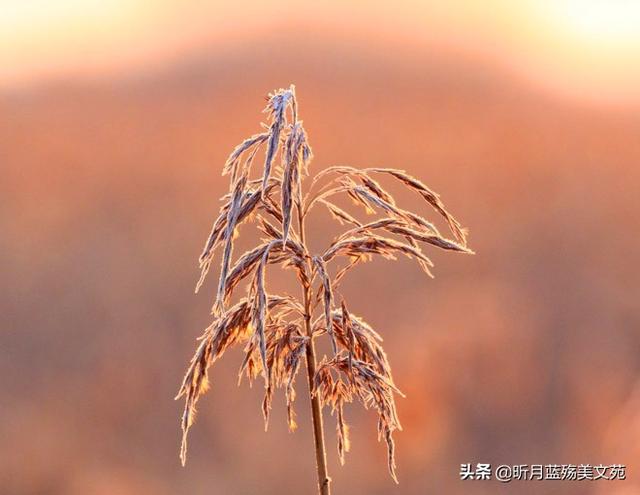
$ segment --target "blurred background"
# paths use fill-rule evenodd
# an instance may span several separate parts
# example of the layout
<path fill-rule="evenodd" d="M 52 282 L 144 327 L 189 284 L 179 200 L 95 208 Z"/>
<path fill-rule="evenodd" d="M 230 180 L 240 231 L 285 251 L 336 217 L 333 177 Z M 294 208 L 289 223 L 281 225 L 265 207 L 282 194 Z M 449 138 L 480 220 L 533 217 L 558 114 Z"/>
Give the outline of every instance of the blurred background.
<path fill-rule="evenodd" d="M 172 401 L 197 337 L 208 323 L 215 282 L 194 297 L 198 256 L 227 186 L 219 173 L 227 155 L 239 141 L 258 130 L 266 93 L 295 82 L 302 115 L 315 153 L 312 172 L 333 164 L 400 167 L 426 181 L 469 229 L 474 258 L 433 251 L 436 280 L 427 280 L 411 262 L 376 260 L 354 271 L 343 292 L 353 312 L 364 316 L 383 336 L 398 386 L 408 395 L 397 404 L 405 431 L 396 434 L 400 485 L 394 485 L 386 472 L 385 448 L 375 440 L 375 415 L 356 406 L 347 408 L 353 445 L 344 468 L 337 463 L 333 419 L 326 413 L 330 466 L 335 493 L 400 494 L 638 494 L 640 481 L 635 472 L 640 452 L 639 216 L 640 138 L 640 3 L 629 0 L 486 1 L 248 2 L 105 0 L 0 1 L 0 351 L 0 492 L 4 495 L 312 494 L 316 483 L 305 383 L 299 378 L 298 433 L 287 434 L 282 397 L 277 397 L 269 432 L 263 432 L 260 387 L 235 387 L 240 354 L 231 351 L 212 370 L 213 390 L 201 401 L 186 469 L 178 461 L 180 402 Z M 504 464 L 628 464 L 627 482 L 460 482 L 460 463 Z M 320 246 L 328 219 L 318 215 L 313 242 Z M 403 205 L 432 214 L 408 194 Z"/>

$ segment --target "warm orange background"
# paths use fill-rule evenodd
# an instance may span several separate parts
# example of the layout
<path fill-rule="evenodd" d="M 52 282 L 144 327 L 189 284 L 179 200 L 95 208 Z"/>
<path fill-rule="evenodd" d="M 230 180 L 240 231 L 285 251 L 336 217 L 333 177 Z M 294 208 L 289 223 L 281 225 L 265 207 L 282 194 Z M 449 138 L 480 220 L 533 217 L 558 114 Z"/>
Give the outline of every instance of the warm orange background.
<path fill-rule="evenodd" d="M 239 353 L 230 353 L 212 370 L 213 390 L 201 401 L 186 469 L 178 461 L 180 403 L 172 401 L 196 337 L 207 324 L 213 283 L 197 297 L 191 292 L 197 276 L 196 260 L 226 186 L 218 175 L 227 154 L 241 139 L 257 130 L 266 92 L 294 82 L 316 158 L 311 171 L 333 164 L 404 167 L 434 188 L 470 229 L 475 258 L 434 252 L 436 280 L 428 280 L 406 259 L 394 264 L 379 259 L 356 270 L 344 291 L 353 312 L 365 316 L 383 335 L 398 385 L 409 396 L 398 404 L 404 431 L 396 435 L 400 485 L 395 487 L 386 473 L 384 446 L 376 443 L 374 415 L 348 407 L 353 443 L 345 468 L 337 464 L 332 418 L 327 415 L 330 467 L 336 493 L 399 494 L 632 494 L 640 491 L 636 471 L 640 433 L 639 251 L 640 102 L 640 6 L 632 1 L 478 2 L 322 2 L 321 8 L 298 2 L 176 2 L 41 0 L 21 3 L 0 0 L 0 284 L 0 492 L 4 495 L 252 494 L 312 493 L 316 480 L 303 380 L 298 400 L 299 432 L 287 434 L 282 403 L 275 407 L 269 432 L 263 433 L 259 388 L 235 387 Z M 465 462 L 569 464 L 627 463 L 630 477 L 626 482 L 487 483 L 458 481 L 459 464 Z M 327 220 L 319 216 L 313 242 L 320 245 Z M 423 207 L 407 196 L 405 206 Z"/>

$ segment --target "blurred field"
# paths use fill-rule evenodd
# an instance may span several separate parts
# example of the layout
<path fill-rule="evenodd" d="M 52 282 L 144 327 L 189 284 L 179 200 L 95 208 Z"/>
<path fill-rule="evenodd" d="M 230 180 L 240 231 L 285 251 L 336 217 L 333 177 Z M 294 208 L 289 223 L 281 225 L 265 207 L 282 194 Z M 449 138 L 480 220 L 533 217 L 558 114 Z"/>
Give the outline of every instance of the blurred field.
<path fill-rule="evenodd" d="M 395 487 L 386 474 L 384 447 L 374 440 L 374 417 L 354 407 L 347 410 L 354 442 L 344 469 L 337 464 L 332 419 L 328 419 L 330 468 L 336 493 L 398 494 L 543 493 L 547 494 L 636 493 L 639 427 L 636 389 L 640 368 L 639 300 L 640 248 L 638 204 L 640 113 L 637 107 L 582 103 L 546 93 L 482 59 L 445 57 L 427 50 L 375 51 L 363 40 L 347 43 L 310 34 L 292 48 L 286 33 L 219 51 L 205 52 L 163 70 L 117 80 L 59 81 L 0 94 L 0 285 L 0 488 L 2 495 L 256 494 L 311 493 L 315 480 L 308 405 L 302 393 L 298 402 L 300 430 L 288 435 L 281 399 L 274 409 L 269 433 L 263 433 L 259 390 L 235 387 L 239 354 L 228 353 L 213 372 L 213 391 L 201 402 L 186 469 L 178 461 L 180 403 L 172 401 L 197 335 L 208 322 L 212 284 L 195 298 L 196 260 L 226 186 L 218 175 L 227 153 L 245 136 L 255 131 L 264 93 L 294 82 L 318 167 L 335 164 L 404 167 L 441 193 L 445 202 L 470 229 L 475 258 L 434 253 L 436 280 L 427 280 L 406 259 L 395 265 L 378 260 L 355 272 L 366 280 L 367 292 L 354 283 L 344 285 L 352 309 L 382 331 L 398 385 L 409 397 L 398 404 L 404 431 L 397 435 L 400 485 Z M 576 482 L 499 484 L 458 481 L 462 462 L 521 463 L 627 463 L 630 479 L 625 482 Z M 319 242 L 326 220 L 319 216 L 315 242 Z M 386 308 L 366 301 L 386 299 Z"/>

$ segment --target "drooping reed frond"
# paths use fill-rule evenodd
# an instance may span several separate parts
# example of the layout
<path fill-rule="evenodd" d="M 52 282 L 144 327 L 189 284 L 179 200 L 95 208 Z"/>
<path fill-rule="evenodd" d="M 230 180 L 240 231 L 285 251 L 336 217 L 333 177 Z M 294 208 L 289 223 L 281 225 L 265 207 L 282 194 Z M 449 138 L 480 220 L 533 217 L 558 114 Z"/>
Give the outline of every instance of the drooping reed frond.
<path fill-rule="evenodd" d="M 445 207 L 438 195 L 417 179 L 400 170 L 381 168 L 358 169 L 346 166 L 330 167 L 315 175 L 306 193 L 302 185 L 313 155 L 303 125 L 299 119 L 295 90 L 293 86 L 270 93 L 268 98 L 266 132 L 257 133 L 242 142 L 232 151 L 223 167 L 223 175 L 230 175 L 230 186 L 199 259 L 201 273 L 195 290 L 200 289 L 214 261 L 217 248 L 222 247 L 220 269 L 211 325 L 202 334 L 177 396 L 185 398 L 181 460 L 186 461 L 188 431 L 194 420 L 197 402 L 209 385 L 209 368 L 230 346 L 243 345 L 244 356 L 239 374 L 252 381 L 262 374 L 266 386 L 262 409 L 267 427 L 275 389 L 284 388 L 289 429 L 295 430 L 295 380 L 302 362 L 306 360 L 313 414 L 320 494 L 329 494 L 329 482 L 324 457 L 324 440 L 316 423 L 322 421 L 321 406 L 327 405 L 335 415 L 339 457 L 342 464 L 350 442 L 343 406 L 356 400 L 378 413 L 378 437 L 386 441 L 389 472 L 397 482 L 393 432 L 401 429 L 397 415 L 394 395 L 402 395 L 393 382 L 389 360 L 382 347 L 382 336 L 361 318 L 351 313 L 339 292 L 340 282 L 353 267 L 376 254 L 393 260 L 400 254 L 417 261 L 429 276 L 434 263 L 421 250 L 433 246 L 446 251 L 472 253 L 466 243 L 466 232 Z M 315 205 L 323 205 L 345 229 L 320 252 L 312 254 L 305 240 L 305 226 L 308 214 Z M 444 219 L 454 239 L 445 238 L 433 223 L 417 213 L 403 209 L 378 180 L 390 177 L 418 194 Z M 269 266 L 293 269 L 303 293 L 303 300 L 270 294 L 267 278 Z M 263 236 L 258 246 L 234 257 L 234 242 L 238 229 L 252 218 Z M 333 202 L 332 196 L 345 195 L 377 218 L 365 222 Z M 326 334 L 331 340 L 333 354 L 316 363 L 314 341 Z M 261 148 L 266 153 L 261 177 L 251 178 L 252 162 Z M 243 284 L 246 289 L 234 305 L 232 301 Z M 347 257 L 348 264 L 333 267 L 334 261 Z"/>

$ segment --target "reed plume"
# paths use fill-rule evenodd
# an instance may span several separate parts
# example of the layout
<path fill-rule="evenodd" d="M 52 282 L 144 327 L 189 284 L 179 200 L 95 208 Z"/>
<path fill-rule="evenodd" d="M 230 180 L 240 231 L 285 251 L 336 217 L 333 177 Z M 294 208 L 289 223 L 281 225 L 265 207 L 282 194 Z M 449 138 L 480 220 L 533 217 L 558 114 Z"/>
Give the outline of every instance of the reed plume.
<path fill-rule="evenodd" d="M 295 430 L 295 380 L 304 360 L 306 366 L 313 425 L 319 494 L 330 494 L 330 479 L 327 471 L 322 408 L 327 405 L 336 419 L 339 458 L 342 464 L 349 447 L 348 427 L 345 421 L 344 405 L 356 401 L 378 413 L 378 437 L 387 443 L 389 475 L 397 482 L 393 433 L 401 428 L 395 405 L 395 395 L 402 395 L 392 379 L 391 367 L 382 346 L 382 337 L 363 319 L 351 313 L 339 293 L 340 282 L 351 268 L 376 254 L 391 260 L 401 255 L 415 260 L 429 276 L 434 263 L 423 253 L 422 246 L 463 253 L 472 253 L 466 243 L 466 232 L 445 207 L 438 195 L 417 179 L 400 170 L 381 168 L 358 169 L 342 166 L 327 168 L 312 178 L 308 189 L 303 191 L 303 180 L 307 175 L 312 153 L 302 121 L 298 119 L 298 106 L 293 85 L 268 95 L 266 131 L 252 136 L 236 147 L 223 167 L 223 175 L 230 176 L 230 186 L 199 259 L 201 274 L 196 287 L 197 292 L 208 274 L 218 248 L 222 250 L 217 290 L 212 310 L 213 322 L 204 330 L 176 398 L 185 397 L 182 425 L 183 437 L 180 455 L 183 465 L 186 461 L 188 432 L 194 420 L 197 402 L 209 385 L 209 367 L 229 348 L 236 345 L 244 346 L 244 356 L 239 375 L 252 381 L 261 376 L 266 386 L 262 409 L 267 428 L 274 389 L 284 388 L 289 428 Z M 418 214 L 401 208 L 378 180 L 386 177 L 398 181 L 419 196 L 444 219 L 454 239 L 449 239 L 439 232 L 435 225 Z M 348 230 L 332 240 L 322 252 L 312 254 L 306 242 L 305 230 L 308 214 L 315 207 L 323 207 Z M 266 268 L 270 265 L 293 269 L 301 288 L 302 298 L 269 293 Z M 239 226 L 253 218 L 263 236 L 256 247 L 234 258 L 234 238 Z M 358 206 L 379 217 L 365 223 L 331 201 L 337 195 L 347 195 Z M 316 360 L 315 339 L 330 338 L 332 355 Z M 265 147 L 265 157 L 261 177 L 251 179 L 251 168 L 258 151 Z M 233 306 L 230 302 L 242 283 L 246 291 Z M 344 259 L 348 261 L 340 266 L 336 262 Z"/>

